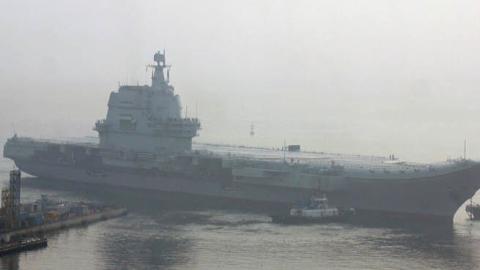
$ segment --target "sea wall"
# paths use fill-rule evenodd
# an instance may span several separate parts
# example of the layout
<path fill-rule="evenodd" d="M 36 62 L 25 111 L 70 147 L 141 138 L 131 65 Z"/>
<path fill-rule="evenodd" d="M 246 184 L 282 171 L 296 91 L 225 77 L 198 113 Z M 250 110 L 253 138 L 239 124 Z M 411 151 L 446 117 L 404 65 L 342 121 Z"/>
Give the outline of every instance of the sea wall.
<path fill-rule="evenodd" d="M 3 233 L 0 237 L 3 241 L 8 242 L 12 238 L 23 236 L 33 235 L 66 228 L 92 223 L 98 221 L 109 219 L 121 216 L 127 214 L 127 211 L 124 207 L 119 209 L 111 209 L 89 215 L 76 217 L 64 220 L 54 222 L 37 226 L 6 232 Z"/>

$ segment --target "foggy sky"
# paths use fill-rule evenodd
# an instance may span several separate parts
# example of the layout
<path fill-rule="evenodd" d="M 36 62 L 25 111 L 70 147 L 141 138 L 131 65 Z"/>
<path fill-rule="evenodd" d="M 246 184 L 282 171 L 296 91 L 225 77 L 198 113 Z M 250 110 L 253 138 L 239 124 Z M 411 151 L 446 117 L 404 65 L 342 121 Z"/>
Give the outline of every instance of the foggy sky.
<path fill-rule="evenodd" d="M 19 135 L 38 137 L 76 137 L 96 135 L 92 128 L 95 121 L 105 117 L 109 93 L 117 89 L 119 84 L 149 84 L 149 76 L 145 71 L 145 65 L 151 63 L 154 51 L 166 48 L 168 62 L 172 63 L 171 80 L 190 116 L 199 116 L 203 127 L 195 141 L 281 147 L 284 140 L 290 144 L 301 144 L 304 149 L 332 152 L 383 155 L 394 153 L 402 159 L 428 161 L 434 161 L 462 155 L 464 138 L 468 139 L 468 156 L 480 160 L 480 93 L 479 88 L 480 52 L 480 1 L 398 1 L 380 0 L 360 1 L 352 0 L 318 1 L 97 1 L 1 1 L 0 7 L 0 142 L 13 134 L 13 126 Z M 255 125 L 255 137 L 249 136 L 251 122 Z"/>

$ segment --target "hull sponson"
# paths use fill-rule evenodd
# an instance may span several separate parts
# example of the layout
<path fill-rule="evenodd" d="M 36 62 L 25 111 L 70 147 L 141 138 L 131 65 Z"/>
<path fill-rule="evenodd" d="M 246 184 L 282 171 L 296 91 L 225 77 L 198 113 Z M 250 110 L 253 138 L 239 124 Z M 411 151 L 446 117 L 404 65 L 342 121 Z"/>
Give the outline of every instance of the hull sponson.
<path fill-rule="evenodd" d="M 37 162 L 25 161 L 15 161 L 16 165 L 23 171 L 29 174 L 47 179 L 51 178 L 53 179 L 96 184 L 116 186 L 154 191 L 155 190 L 167 192 L 183 193 L 204 196 L 216 197 L 264 203 L 279 203 L 285 205 L 300 200 L 304 200 L 310 198 L 311 192 L 306 190 L 264 187 L 260 187 L 252 185 L 245 185 L 226 188 L 222 185 L 221 179 L 216 179 L 212 178 L 208 180 L 191 177 L 170 175 L 172 176 L 144 174 L 134 170 L 129 171 L 124 169 L 120 172 L 111 166 L 103 175 L 91 175 L 85 169 L 48 164 L 41 164 Z"/>
<path fill-rule="evenodd" d="M 412 179 L 396 179 L 392 180 L 356 178 L 352 177 L 346 179 L 348 188 L 336 191 L 325 191 L 332 204 L 341 207 L 353 207 L 360 213 L 374 214 L 386 217 L 404 217 L 422 220 L 428 220 L 452 222 L 454 214 L 465 201 L 473 196 L 480 187 L 480 165 L 477 164 L 462 170 L 438 176 Z M 222 184 L 221 179 L 201 179 L 193 177 L 179 176 L 152 175 L 134 170 L 116 170 L 112 167 L 105 169 L 105 173 L 100 175 L 90 173 L 84 168 L 43 163 L 38 161 L 24 160 L 16 160 L 16 165 L 24 172 L 47 179 L 51 178 L 84 183 L 98 184 L 172 193 L 190 194 L 196 198 L 215 199 L 276 205 L 285 209 L 288 205 L 301 200 L 307 200 L 315 191 L 304 189 L 242 184 L 226 188 Z"/>
<path fill-rule="evenodd" d="M 355 204 L 357 208 L 375 210 L 381 212 L 389 212 L 423 216 L 435 216 L 452 218 L 460 206 L 467 200 L 472 197 L 480 187 L 480 165 L 477 165 L 446 174 L 423 178 L 386 180 L 365 180 L 353 178 L 349 179 L 349 190 L 340 200 L 349 206 Z"/>

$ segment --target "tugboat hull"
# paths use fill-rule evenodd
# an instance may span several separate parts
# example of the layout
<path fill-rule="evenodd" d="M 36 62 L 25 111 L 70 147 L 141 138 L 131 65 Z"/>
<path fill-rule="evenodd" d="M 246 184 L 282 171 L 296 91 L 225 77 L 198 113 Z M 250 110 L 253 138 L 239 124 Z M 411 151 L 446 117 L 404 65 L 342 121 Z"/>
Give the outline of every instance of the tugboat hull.
<path fill-rule="evenodd" d="M 347 215 L 331 217 L 313 218 L 308 217 L 292 216 L 273 215 L 272 217 L 271 215 L 272 223 L 287 224 L 311 224 L 334 223 L 342 223 L 350 221 L 352 217 Z"/>

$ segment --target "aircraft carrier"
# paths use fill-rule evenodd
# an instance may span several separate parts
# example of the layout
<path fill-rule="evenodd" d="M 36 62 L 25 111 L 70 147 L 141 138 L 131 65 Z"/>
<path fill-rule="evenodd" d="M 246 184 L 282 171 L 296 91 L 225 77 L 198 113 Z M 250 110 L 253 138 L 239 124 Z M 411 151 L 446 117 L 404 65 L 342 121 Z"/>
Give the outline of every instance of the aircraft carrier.
<path fill-rule="evenodd" d="M 180 100 L 169 80 L 170 66 L 166 64 L 165 53 L 157 52 L 154 56 L 154 61 L 151 86 L 122 86 L 110 95 L 106 119 L 97 121 L 93 127 L 98 133 L 98 143 L 84 143 L 34 139 L 15 135 L 7 141 L 4 147 L 4 156 L 13 160 L 22 171 L 42 178 L 153 191 L 188 200 L 228 201 L 238 205 L 247 204 L 267 205 L 286 210 L 295 202 L 308 200 L 314 195 L 325 194 L 333 205 L 338 207 L 355 208 L 358 213 L 375 214 L 385 218 L 395 217 L 451 223 L 458 208 L 480 188 L 480 163 L 463 158 L 440 163 L 426 164 L 402 162 L 394 158 L 335 154 L 300 151 L 299 146 L 279 150 L 208 144 L 192 144 L 192 138 L 197 136 L 201 126 L 198 118 L 182 118 Z"/>

